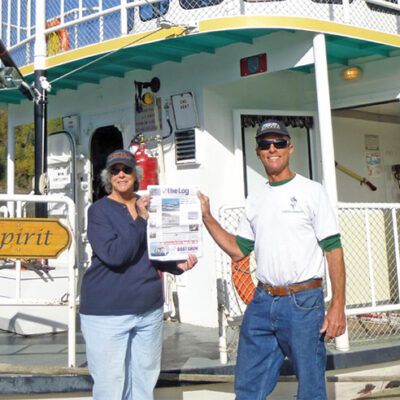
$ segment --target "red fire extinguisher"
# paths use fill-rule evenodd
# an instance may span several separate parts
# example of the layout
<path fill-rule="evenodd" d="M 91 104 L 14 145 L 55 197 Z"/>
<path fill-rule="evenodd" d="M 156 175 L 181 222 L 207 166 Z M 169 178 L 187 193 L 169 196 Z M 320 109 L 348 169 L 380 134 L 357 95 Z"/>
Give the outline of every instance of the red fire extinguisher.
<path fill-rule="evenodd" d="M 129 150 L 134 154 L 138 164 L 143 170 L 143 177 L 140 183 L 140 190 L 146 190 L 148 185 L 158 185 L 158 163 L 157 158 L 147 147 L 145 143 L 139 143 L 133 139 L 131 143 Z"/>

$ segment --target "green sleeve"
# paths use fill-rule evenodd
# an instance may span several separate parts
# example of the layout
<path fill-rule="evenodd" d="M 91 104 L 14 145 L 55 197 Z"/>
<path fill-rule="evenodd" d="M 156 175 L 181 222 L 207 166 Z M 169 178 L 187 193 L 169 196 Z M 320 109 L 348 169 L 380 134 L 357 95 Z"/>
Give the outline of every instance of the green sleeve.
<path fill-rule="evenodd" d="M 254 249 L 254 241 L 243 238 L 239 236 L 236 236 L 236 242 L 237 244 L 244 256 L 246 256 L 251 253 Z"/>
<path fill-rule="evenodd" d="M 336 234 L 338 235 L 331 236 L 322 240 L 319 242 L 324 251 L 330 251 L 337 248 L 341 248 L 342 246 L 340 234 Z"/>

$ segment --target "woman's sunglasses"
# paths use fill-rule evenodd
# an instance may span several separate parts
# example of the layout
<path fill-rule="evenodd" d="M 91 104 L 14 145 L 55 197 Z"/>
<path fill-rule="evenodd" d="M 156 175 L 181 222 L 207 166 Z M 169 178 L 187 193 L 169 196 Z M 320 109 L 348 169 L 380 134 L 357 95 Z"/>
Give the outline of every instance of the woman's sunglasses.
<path fill-rule="evenodd" d="M 283 149 L 287 147 L 288 145 L 288 141 L 285 139 L 278 139 L 274 140 L 262 140 L 258 142 L 258 148 L 261 150 L 269 150 L 272 144 L 273 144 L 276 149 Z"/>
<path fill-rule="evenodd" d="M 110 168 L 110 171 L 111 175 L 115 176 L 119 174 L 122 170 L 125 174 L 132 174 L 133 170 L 133 168 L 131 167 L 125 166 L 121 168 L 118 168 L 114 167 Z"/>

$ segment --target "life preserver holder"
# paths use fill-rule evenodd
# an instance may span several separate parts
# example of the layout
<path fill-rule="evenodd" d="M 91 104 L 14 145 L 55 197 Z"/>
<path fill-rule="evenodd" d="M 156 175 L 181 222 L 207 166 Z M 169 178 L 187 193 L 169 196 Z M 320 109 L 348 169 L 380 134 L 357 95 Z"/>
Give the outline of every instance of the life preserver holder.
<path fill-rule="evenodd" d="M 69 38 L 68 33 L 66 28 L 61 28 L 61 29 L 51 33 L 50 34 L 46 36 L 46 41 L 48 42 L 56 35 L 57 35 L 59 44 L 56 49 L 52 49 L 48 51 L 49 55 L 53 55 L 59 52 L 60 51 L 65 51 L 69 50 Z M 56 17 L 54 19 L 46 22 L 46 29 L 48 29 L 57 26 L 61 24 L 60 20 Z"/>
<path fill-rule="evenodd" d="M 232 261 L 231 265 L 232 277 L 233 282 L 236 290 L 239 296 L 246 305 L 250 302 L 254 295 L 255 289 L 256 291 L 256 286 L 251 275 L 250 266 L 250 254 L 243 259 L 238 262 Z"/>

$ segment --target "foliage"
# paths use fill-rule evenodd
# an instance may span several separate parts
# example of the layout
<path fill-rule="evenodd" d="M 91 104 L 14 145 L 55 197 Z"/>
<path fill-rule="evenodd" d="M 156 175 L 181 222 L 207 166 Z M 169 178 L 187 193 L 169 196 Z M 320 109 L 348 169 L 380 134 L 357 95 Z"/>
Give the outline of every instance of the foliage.
<path fill-rule="evenodd" d="M 16 193 L 29 193 L 32 189 L 32 179 L 34 176 L 34 160 L 35 156 L 34 145 L 35 141 L 34 124 L 30 123 L 16 127 L 15 132 L 15 155 L 16 159 L 15 166 L 15 189 Z M 7 126 L 7 112 L 3 111 L 0 111 L 0 192 L 4 193 L 6 190 L 6 172 Z M 63 129 L 62 128 L 62 118 L 60 117 L 48 121 L 48 131 L 49 133 Z"/>

